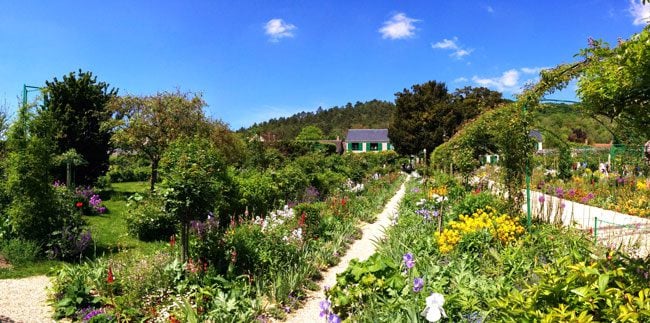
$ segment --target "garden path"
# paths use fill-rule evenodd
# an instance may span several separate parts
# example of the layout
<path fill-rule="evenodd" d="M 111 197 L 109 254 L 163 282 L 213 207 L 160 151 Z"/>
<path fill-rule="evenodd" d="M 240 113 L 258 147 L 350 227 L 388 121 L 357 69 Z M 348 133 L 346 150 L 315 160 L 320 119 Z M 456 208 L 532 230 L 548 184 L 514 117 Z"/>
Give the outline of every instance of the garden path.
<path fill-rule="evenodd" d="M 320 312 L 319 302 L 324 299 L 324 291 L 325 287 L 330 287 L 334 285 L 336 281 L 336 275 L 346 270 L 352 258 L 361 261 L 368 259 L 376 250 L 376 242 L 384 238 L 384 229 L 391 225 L 392 219 L 396 216 L 399 204 L 405 193 L 405 184 L 410 178 L 410 174 L 398 191 L 389 201 L 382 212 L 377 216 L 377 220 L 371 224 L 367 224 L 362 227 L 362 238 L 354 242 L 340 260 L 339 264 L 328 269 L 323 275 L 323 279 L 319 284 L 320 289 L 317 291 L 308 291 L 306 298 L 306 302 L 303 307 L 288 316 L 287 322 L 303 323 L 306 322 L 325 322 L 325 318 L 319 316 Z"/>
<path fill-rule="evenodd" d="M 560 223 L 564 226 L 571 227 L 586 231 L 595 236 L 598 242 L 611 248 L 618 248 L 632 256 L 644 258 L 650 254 L 650 219 L 639 217 L 563 199 L 537 191 L 531 190 L 531 212 L 533 217 L 541 218 L 550 223 Z M 488 187 L 494 193 L 498 195 L 501 191 L 498 184 L 492 181 L 488 181 Z M 521 207 L 526 213 L 526 204 Z M 521 192 L 526 194 L 525 190 Z"/>
<path fill-rule="evenodd" d="M 47 297 L 46 288 L 51 283 L 48 277 L 42 275 L 18 279 L 8 279 L 0 280 L 0 322 L 55 322 L 52 318 L 53 313 L 51 307 L 47 305 Z"/>

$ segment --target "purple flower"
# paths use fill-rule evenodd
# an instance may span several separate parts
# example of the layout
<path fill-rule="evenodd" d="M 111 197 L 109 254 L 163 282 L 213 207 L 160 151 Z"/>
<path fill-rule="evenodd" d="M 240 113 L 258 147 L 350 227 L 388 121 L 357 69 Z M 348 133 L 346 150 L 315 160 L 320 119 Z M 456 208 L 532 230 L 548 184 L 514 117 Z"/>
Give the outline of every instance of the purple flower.
<path fill-rule="evenodd" d="M 564 207 L 566 206 L 564 201 L 560 202 L 559 208 L 560 207 L 562 209 L 566 208 Z"/>
<path fill-rule="evenodd" d="M 407 253 L 403 256 L 403 260 L 404 262 L 406 267 L 409 269 L 413 267 L 415 262 L 414 258 L 412 254 L 413 253 Z"/>
<path fill-rule="evenodd" d="M 332 313 L 328 315 L 328 323 L 340 323 L 341 321 L 339 317 L 336 314 Z"/>
<path fill-rule="evenodd" d="M 417 193 L 420 192 L 419 188 L 416 187 L 411 190 L 413 193 Z"/>
<path fill-rule="evenodd" d="M 325 317 L 329 314 L 330 310 L 331 302 L 326 299 L 319 302 L 319 306 L 321 310 L 320 315 L 320 317 Z"/>
<path fill-rule="evenodd" d="M 568 192 L 569 197 L 574 197 L 576 193 L 576 190 L 572 188 L 572 190 L 571 188 Z"/>
<path fill-rule="evenodd" d="M 559 198 L 563 198 L 564 196 L 564 191 L 562 187 L 557 187 L 555 190 L 555 195 L 559 197 Z"/>
<path fill-rule="evenodd" d="M 538 199 L 540 203 L 544 204 L 543 203 L 545 202 L 545 198 L 544 195 L 541 195 Z"/>
<path fill-rule="evenodd" d="M 416 277 L 413 282 L 413 290 L 414 292 L 418 292 L 422 290 L 424 286 L 424 282 L 422 278 L 418 277 Z"/>

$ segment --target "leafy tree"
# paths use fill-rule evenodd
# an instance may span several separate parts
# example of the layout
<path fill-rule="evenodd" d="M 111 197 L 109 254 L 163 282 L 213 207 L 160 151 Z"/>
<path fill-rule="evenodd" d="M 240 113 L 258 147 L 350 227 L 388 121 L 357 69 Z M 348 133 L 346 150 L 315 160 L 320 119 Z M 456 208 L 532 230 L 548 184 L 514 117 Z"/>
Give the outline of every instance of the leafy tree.
<path fill-rule="evenodd" d="M 71 203 L 57 199 L 52 183 L 52 170 L 54 151 L 56 147 L 54 136 L 56 123 L 50 111 L 42 111 L 37 115 L 32 114 L 30 106 L 22 106 L 19 110 L 18 118 L 9 131 L 8 142 L 8 156 L 6 160 L 6 175 L 5 190 L 10 202 L 7 212 L 11 233 L 20 238 L 36 241 L 44 245 L 52 233 L 67 226 L 77 226 L 81 223 L 77 212 L 71 212 Z"/>
<path fill-rule="evenodd" d="M 425 149 L 430 153 L 439 145 L 454 135 L 462 124 L 483 112 L 491 109 L 505 102 L 501 93 L 481 87 L 477 88 L 467 87 L 457 90 L 452 94 L 448 94 L 445 84 L 433 81 L 420 85 L 414 85 L 411 92 L 406 89 L 402 92 L 396 94 L 396 110 L 389 128 L 389 136 L 398 153 L 407 154 L 415 154 Z"/>
<path fill-rule="evenodd" d="M 316 126 L 310 125 L 305 127 L 304 127 L 295 139 L 299 141 L 310 141 L 323 139 L 323 133 L 321 129 Z"/>
<path fill-rule="evenodd" d="M 451 103 L 451 98 L 444 83 L 432 81 L 419 85 L 413 85 L 411 90 L 405 89 L 401 92 L 396 93 L 396 108 L 389 129 L 389 137 L 397 152 L 401 154 L 416 154 L 426 149 L 430 152 L 437 146 L 443 142 L 443 137 L 451 135 L 450 129 L 439 127 L 441 112 L 446 110 Z"/>
<path fill-rule="evenodd" d="M 582 100 L 586 109 L 594 114 L 608 117 L 619 125 L 618 135 L 622 137 L 632 132 L 647 140 L 650 135 L 650 84 L 650 26 L 646 26 L 640 33 L 634 35 L 628 40 L 619 42 L 617 47 L 611 48 L 605 42 L 590 40 L 590 47 L 582 52 L 588 62 L 589 62 L 578 82 L 578 94 Z"/>
<path fill-rule="evenodd" d="M 210 131 L 210 127 L 203 113 L 203 109 L 206 105 L 200 94 L 183 93 L 177 91 L 172 93 L 168 92 L 159 93 L 153 96 L 129 96 L 117 97 L 109 103 L 111 110 L 115 113 L 115 118 L 106 124 L 106 127 L 114 129 L 113 142 L 126 151 L 132 151 L 143 154 L 149 159 L 151 166 L 150 190 L 153 191 L 158 177 L 158 167 L 163 154 L 171 142 L 183 136 L 190 137 L 197 135 L 207 135 Z"/>
<path fill-rule="evenodd" d="M 56 124 L 55 145 L 57 154 L 62 154 L 72 149 L 79 153 L 87 163 L 76 168 L 77 182 L 85 184 L 90 184 L 107 171 L 109 165 L 110 141 L 110 132 L 101 128 L 101 124 L 110 118 L 110 113 L 106 106 L 109 100 L 117 95 L 117 90 L 111 87 L 106 82 L 98 82 L 96 77 L 90 72 L 80 70 L 76 73 L 72 72 L 64 76 L 62 81 L 55 77 L 53 81 L 46 81 L 46 88 L 44 92 L 44 102 L 43 109 L 50 112 L 51 116 Z M 66 169 L 59 169 L 56 174 L 58 178 L 63 178 Z"/>
<path fill-rule="evenodd" d="M 208 122 L 209 126 L 209 137 L 215 146 L 230 165 L 241 165 L 245 155 L 245 145 L 244 143 L 238 134 L 232 132 L 229 128 L 227 124 L 219 120 L 212 120 Z"/>
<path fill-rule="evenodd" d="M 197 137 L 190 139 L 181 138 L 171 143 L 160 162 L 161 172 L 163 179 L 163 197 L 166 211 L 176 216 L 181 224 L 182 262 L 187 260 L 189 241 L 189 227 L 192 220 L 204 219 L 210 212 L 214 211 L 216 206 L 224 197 L 222 193 L 225 189 L 225 185 L 228 181 L 226 167 L 222 157 L 209 140 Z M 226 222 L 221 219 L 221 223 Z"/>

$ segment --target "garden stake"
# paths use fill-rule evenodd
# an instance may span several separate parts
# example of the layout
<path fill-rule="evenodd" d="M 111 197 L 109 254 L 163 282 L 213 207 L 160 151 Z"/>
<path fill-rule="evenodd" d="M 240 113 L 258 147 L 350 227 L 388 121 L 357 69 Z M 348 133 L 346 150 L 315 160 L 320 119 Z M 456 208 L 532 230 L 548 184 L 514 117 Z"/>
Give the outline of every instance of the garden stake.
<path fill-rule="evenodd" d="M 597 231 L 598 223 L 598 219 L 596 216 L 594 219 L 594 243 L 597 243 Z"/>

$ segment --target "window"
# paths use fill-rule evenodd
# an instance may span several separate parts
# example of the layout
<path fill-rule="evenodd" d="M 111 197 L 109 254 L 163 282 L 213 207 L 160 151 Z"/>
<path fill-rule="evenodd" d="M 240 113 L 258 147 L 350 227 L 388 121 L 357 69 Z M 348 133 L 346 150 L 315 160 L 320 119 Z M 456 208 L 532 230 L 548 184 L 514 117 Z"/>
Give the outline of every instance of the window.
<path fill-rule="evenodd" d="M 351 144 L 351 150 L 356 151 L 357 151 L 361 150 L 361 146 L 360 143 L 356 142 L 352 143 Z"/>
<path fill-rule="evenodd" d="M 370 143 L 369 146 L 369 150 L 372 151 L 378 151 L 379 149 L 379 143 Z"/>

